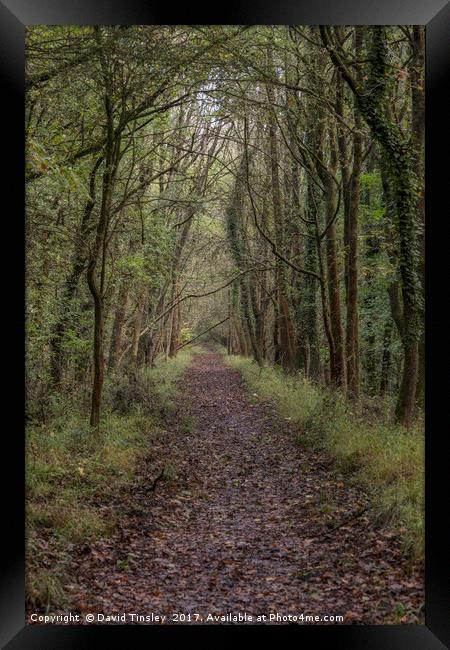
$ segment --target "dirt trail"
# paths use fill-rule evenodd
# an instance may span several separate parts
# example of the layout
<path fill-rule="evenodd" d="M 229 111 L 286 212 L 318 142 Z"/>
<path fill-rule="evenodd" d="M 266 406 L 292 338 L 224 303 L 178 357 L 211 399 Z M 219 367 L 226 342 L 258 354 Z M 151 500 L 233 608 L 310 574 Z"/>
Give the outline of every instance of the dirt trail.
<path fill-rule="evenodd" d="M 422 577 L 418 569 L 408 570 L 397 541 L 389 530 L 372 530 L 364 514 L 332 530 L 364 507 L 362 494 L 340 481 L 321 455 L 300 448 L 288 423 L 278 421 L 268 406 L 249 402 L 239 373 L 225 366 L 217 354 L 198 354 L 181 381 L 179 409 L 170 428 L 152 450 L 152 456 L 144 466 L 133 491 L 133 504 L 116 536 L 94 544 L 79 564 L 77 584 L 71 585 L 81 611 L 118 612 L 165 615 L 165 623 L 173 624 L 174 613 L 212 615 L 245 612 L 254 616 L 264 614 L 345 615 L 345 623 L 417 622 L 423 616 L 417 610 L 422 600 Z M 173 481 L 159 481 L 153 494 L 147 490 L 164 463 L 174 474 Z"/>

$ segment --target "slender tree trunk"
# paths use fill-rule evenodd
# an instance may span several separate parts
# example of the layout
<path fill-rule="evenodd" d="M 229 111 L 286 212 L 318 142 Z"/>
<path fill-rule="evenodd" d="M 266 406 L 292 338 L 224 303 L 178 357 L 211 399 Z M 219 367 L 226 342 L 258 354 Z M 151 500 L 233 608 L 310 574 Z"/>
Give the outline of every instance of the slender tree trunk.
<path fill-rule="evenodd" d="M 105 161 L 102 184 L 102 198 L 94 245 L 91 252 L 87 270 L 87 280 L 94 302 L 94 352 L 93 356 L 94 366 L 90 423 L 95 433 L 99 431 L 101 401 L 104 376 L 104 299 L 108 228 L 111 215 L 112 194 L 120 155 L 120 133 L 114 129 L 114 124 L 110 74 L 104 56 L 101 57 L 102 68 L 105 86 L 104 102 L 105 106 L 106 128 Z M 96 267 L 100 260 L 100 273 L 97 279 Z"/>
<path fill-rule="evenodd" d="M 393 321 L 391 318 L 388 318 L 384 327 L 382 360 L 381 364 L 380 383 L 380 391 L 379 389 L 380 396 L 384 396 L 389 386 L 389 376 L 391 360 L 391 345 Z"/>
<path fill-rule="evenodd" d="M 296 351 L 295 331 L 292 320 L 287 294 L 286 268 L 283 262 L 277 257 L 276 262 L 276 277 L 278 310 L 278 332 L 275 355 L 279 358 L 282 367 L 289 371 L 295 369 Z M 273 85 L 269 82 L 266 86 L 269 105 L 269 145 L 273 212 L 274 218 L 275 240 L 278 251 L 285 253 L 285 226 L 281 201 L 281 193 L 279 173 L 279 156 L 274 108 L 275 100 Z M 272 48 L 269 44 L 268 51 L 268 63 L 270 71 L 274 70 Z"/>
<path fill-rule="evenodd" d="M 112 331 L 110 344 L 108 366 L 109 370 L 113 370 L 116 365 L 118 357 L 120 353 L 122 339 L 123 327 L 128 304 L 128 283 L 127 279 L 123 279 L 121 283 L 117 299 L 117 304 Z"/>
<path fill-rule="evenodd" d="M 147 294 L 146 290 L 141 293 L 138 304 L 138 308 L 136 313 L 133 330 L 133 335 L 131 349 L 131 361 L 132 367 L 137 367 L 138 354 L 140 338 L 140 333 L 142 329 L 143 320 L 146 308 L 147 302 Z"/>
<path fill-rule="evenodd" d="M 103 301 L 101 296 L 94 296 L 94 330 L 93 379 L 90 426 L 96 431 L 98 430 L 100 421 L 100 414 L 102 391 L 104 379 L 104 357 L 103 352 L 104 330 L 104 324 Z"/>
<path fill-rule="evenodd" d="M 353 165 L 350 179 L 349 198 L 347 214 L 348 230 L 348 273 L 347 308 L 346 350 L 347 354 L 347 389 L 350 396 L 358 399 L 360 387 L 359 348 L 358 292 L 358 217 L 360 198 L 360 177 L 362 165 L 362 136 L 361 132 L 362 122 L 355 98 L 354 102 L 355 106 L 354 111 L 355 123 L 353 135 Z M 355 51 L 356 57 L 360 58 L 362 50 L 361 43 L 361 31 L 356 28 L 356 42 Z"/>
<path fill-rule="evenodd" d="M 345 387 L 346 380 L 345 375 L 344 338 L 341 315 L 340 289 L 339 282 L 339 269 L 337 257 L 336 242 L 336 228 L 335 221 L 328 229 L 326 236 L 326 255 L 330 316 L 330 320 L 334 345 L 334 349 L 330 365 L 331 373 L 331 381 L 337 386 Z M 324 179 L 326 182 L 326 223 L 329 223 L 334 218 L 336 207 L 336 187 L 333 180 L 329 177 Z"/>
<path fill-rule="evenodd" d="M 354 127 L 352 135 L 352 164 L 350 168 L 347 152 L 346 140 L 342 125 L 338 123 L 337 128 L 337 136 L 342 179 L 344 211 L 344 243 L 345 265 L 346 309 L 346 354 L 347 392 L 350 397 L 358 398 L 360 388 L 358 300 L 358 217 L 360 197 L 360 178 L 362 163 L 362 122 L 356 100 L 353 96 L 354 108 Z M 339 116 L 344 117 L 343 104 L 343 97 L 344 89 L 342 76 L 338 73 L 336 93 L 336 109 Z M 360 60 L 362 49 L 362 31 L 356 28 L 353 35 L 355 58 Z M 360 75 L 358 66 L 358 80 Z M 340 33 L 341 39 L 344 34 Z"/>
<path fill-rule="evenodd" d="M 316 173 L 321 180 L 324 191 L 325 210 L 324 219 L 324 235 L 320 234 L 320 221 L 316 208 L 315 215 L 315 230 L 318 259 L 321 281 L 321 294 L 323 318 L 326 336 L 329 348 L 331 384 L 346 389 L 346 370 L 345 361 L 344 338 L 341 315 L 340 284 L 340 272 L 337 255 L 336 215 L 338 195 L 336 176 L 338 165 L 338 154 L 336 144 L 335 129 L 330 117 L 326 115 L 322 105 L 314 103 L 311 108 L 313 112 L 311 118 L 312 145 L 317 157 L 310 172 Z M 311 62 L 311 76 L 313 83 L 318 80 L 317 71 L 318 66 L 321 74 L 325 74 L 326 60 L 321 52 L 317 59 Z M 322 257 L 322 239 L 323 235 L 325 239 L 325 266 Z M 327 149 L 325 135 L 328 135 L 329 153 L 328 160 L 325 153 Z"/>
<path fill-rule="evenodd" d="M 227 301 L 228 321 L 227 344 L 227 354 L 230 355 L 232 354 L 232 321 L 233 317 L 231 297 L 231 287 L 229 287 L 227 291 Z"/>
<path fill-rule="evenodd" d="M 171 313 L 171 331 L 169 347 L 169 357 L 172 358 L 176 356 L 179 344 L 180 315 L 179 305 L 176 305 L 173 309 Z M 176 297 L 178 290 L 178 284 L 175 279 L 172 296 Z"/>
<path fill-rule="evenodd" d="M 318 282 L 315 277 L 308 275 L 303 279 L 304 288 L 303 309 L 304 330 L 306 339 L 305 352 L 305 375 L 318 382 L 321 376 L 321 367 L 319 333 L 319 323 L 317 293 Z M 317 240 L 317 225 L 319 218 L 317 213 L 319 204 L 317 188 L 308 173 L 307 180 L 307 206 L 308 230 L 305 247 L 305 268 L 316 273 L 321 271 L 319 267 L 319 258 L 320 244 Z"/>

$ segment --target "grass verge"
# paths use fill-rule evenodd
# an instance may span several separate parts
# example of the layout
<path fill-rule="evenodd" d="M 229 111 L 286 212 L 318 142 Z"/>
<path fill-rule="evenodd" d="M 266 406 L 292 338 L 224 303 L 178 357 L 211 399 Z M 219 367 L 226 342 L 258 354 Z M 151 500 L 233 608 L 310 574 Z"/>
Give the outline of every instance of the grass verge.
<path fill-rule="evenodd" d="M 392 423 L 388 406 L 383 410 L 383 404 L 350 404 L 338 393 L 313 384 L 299 375 L 287 376 L 276 368 L 266 367 L 260 370 L 251 359 L 235 356 L 225 357 L 225 363 L 241 372 L 248 387 L 252 399 L 271 402 L 280 416 L 299 426 L 298 442 L 303 445 L 322 450 L 334 459 L 336 471 L 365 490 L 371 501 L 371 511 L 375 523 L 388 524 L 398 530 L 404 543 L 405 552 L 414 559 L 423 560 L 424 548 L 424 441 L 422 424 L 418 423 L 409 431 Z"/>
<path fill-rule="evenodd" d="M 173 406 L 172 400 L 176 392 L 175 382 L 190 362 L 194 350 L 186 348 L 176 357 L 144 371 L 131 379 L 120 376 L 109 378 L 105 386 L 104 411 L 100 435 L 94 435 L 89 431 L 88 414 L 75 404 L 62 404 L 56 415 L 44 425 L 29 425 L 27 429 L 27 461 L 26 466 L 27 512 L 27 602 L 32 608 L 49 610 L 50 607 L 69 607 L 71 598 L 63 586 L 75 545 L 88 543 L 112 533 L 117 523 L 108 504 L 119 498 L 133 479 L 137 462 L 149 451 L 153 439 L 164 431 L 165 419 Z"/>

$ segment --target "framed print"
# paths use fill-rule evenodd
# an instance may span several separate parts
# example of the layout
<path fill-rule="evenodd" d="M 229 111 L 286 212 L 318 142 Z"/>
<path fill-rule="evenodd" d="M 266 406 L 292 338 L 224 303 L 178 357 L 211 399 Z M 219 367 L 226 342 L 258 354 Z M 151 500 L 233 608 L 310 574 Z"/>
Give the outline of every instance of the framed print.
<path fill-rule="evenodd" d="M 172 10 L 157 3 L 0 0 L 0 56 L 4 95 L 4 225 L 12 228 L 5 240 L 15 252 L 4 273 L 5 307 L 10 330 L 4 339 L 11 354 L 6 411 L 15 417 L 4 438 L 6 465 L 1 641 L 7 649 L 93 647 L 100 642 L 145 643 L 269 635 L 272 641 L 324 642 L 338 648 L 449 648 L 448 535 L 442 505 L 446 487 L 445 410 L 446 337 L 440 284 L 445 276 L 444 238 L 447 141 L 444 93 L 449 54 L 450 7 L 442 0 L 427 2 L 262 3 Z M 24 404 L 24 426 L 16 426 Z"/>

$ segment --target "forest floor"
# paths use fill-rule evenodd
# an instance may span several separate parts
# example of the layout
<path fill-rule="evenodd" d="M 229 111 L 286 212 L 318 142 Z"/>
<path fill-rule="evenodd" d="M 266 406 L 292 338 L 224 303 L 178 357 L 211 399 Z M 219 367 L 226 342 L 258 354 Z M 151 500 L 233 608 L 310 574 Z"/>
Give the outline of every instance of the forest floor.
<path fill-rule="evenodd" d="M 69 587 L 75 610 L 111 614 L 124 612 L 165 616 L 163 623 L 176 624 L 175 614 L 199 614 L 198 622 L 222 622 L 206 617 L 247 612 L 254 617 L 261 615 L 345 616 L 343 623 L 423 623 L 423 576 L 420 568 L 405 558 L 395 533 L 387 528 L 373 528 L 365 512 L 366 499 L 359 490 L 340 481 L 328 459 L 297 444 L 295 427 L 275 415 L 269 404 L 253 404 L 237 371 L 225 366 L 219 354 L 199 353 L 180 381 L 176 414 L 140 466 L 132 489 L 117 503 L 104 506 L 126 510 L 113 537 L 78 547 L 73 560 L 74 577 Z M 166 477 L 151 488 L 164 466 Z"/>

